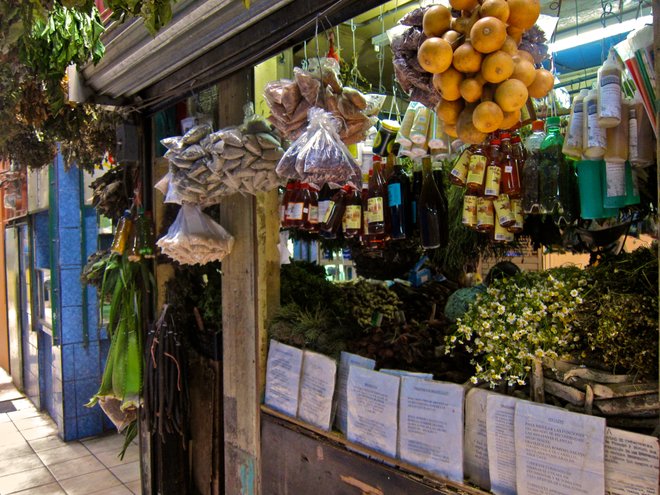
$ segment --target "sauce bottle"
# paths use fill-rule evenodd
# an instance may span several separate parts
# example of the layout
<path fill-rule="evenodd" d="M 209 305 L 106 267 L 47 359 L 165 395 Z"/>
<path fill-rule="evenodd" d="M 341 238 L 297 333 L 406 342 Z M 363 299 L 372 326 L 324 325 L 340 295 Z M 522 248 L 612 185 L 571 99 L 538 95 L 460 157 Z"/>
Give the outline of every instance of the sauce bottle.
<path fill-rule="evenodd" d="M 519 168 L 519 163 L 515 156 L 512 148 L 510 134 L 506 133 L 501 133 L 501 142 L 500 157 L 503 168 L 502 171 L 501 188 L 500 189 L 502 193 L 506 194 L 511 198 L 519 198 L 521 195 L 521 186 Z"/>
<path fill-rule="evenodd" d="M 606 149 L 606 133 L 604 128 L 600 127 L 598 122 L 597 107 L 597 94 L 596 90 L 590 90 L 583 101 L 584 122 L 583 125 L 583 144 L 584 148 L 583 153 L 586 158 L 602 158 Z"/>
<path fill-rule="evenodd" d="M 578 159 L 582 158 L 583 150 L 583 140 L 584 112 L 583 103 L 584 99 L 588 93 L 588 89 L 582 89 L 578 95 L 574 99 L 569 119 L 568 129 L 566 134 L 562 151 L 566 155 Z"/>
<path fill-rule="evenodd" d="M 122 255 L 125 251 L 129 240 L 131 236 L 132 227 L 132 223 L 130 211 L 126 210 L 118 222 L 117 226 L 111 247 L 112 252 Z"/>
<path fill-rule="evenodd" d="M 471 146 L 462 151 L 454 162 L 450 175 L 450 183 L 457 186 L 464 187 L 466 184 L 471 153 Z"/>
<path fill-rule="evenodd" d="M 621 82 L 622 80 L 622 69 L 616 58 L 615 50 L 611 49 L 605 62 L 598 71 L 597 82 L 597 116 L 598 125 L 602 128 L 610 128 L 618 126 L 621 120 L 622 110 L 621 106 L 622 100 Z"/>
<path fill-rule="evenodd" d="M 607 147 L 605 152 L 604 159 L 607 162 L 617 162 L 622 163 L 628 160 L 629 146 L 629 100 L 624 100 L 622 104 L 621 119 L 620 124 L 615 127 L 607 128 L 606 133 Z"/>
<path fill-rule="evenodd" d="M 466 185 L 469 194 L 478 195 L 483 195 L 487 158 L 483 149 L 481 146 L 477 145 L 472 148 L 471 155 L 469 161 L 469 166 Z"/>
<path fill-rule="evenodd" d="M 500 161 L 500 152 L 499 148 L 501 143 L 499 139 L 491 139 L 489 147 L 487 160 L 486 175 L 484 187 L 484 197 L 492 199 L 497 198 L 500 193 L 500 186 L 502 179 L 502 164 Z"/>

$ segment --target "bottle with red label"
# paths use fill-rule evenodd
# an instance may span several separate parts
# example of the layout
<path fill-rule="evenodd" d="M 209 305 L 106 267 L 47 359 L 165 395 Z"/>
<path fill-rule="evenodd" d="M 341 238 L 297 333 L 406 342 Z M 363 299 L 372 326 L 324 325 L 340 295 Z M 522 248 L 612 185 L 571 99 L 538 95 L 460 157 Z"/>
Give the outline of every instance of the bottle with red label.
<path fill-rule="evenodd" d="M 306 218 L 306 205 L 308 209 L 309 194 L 306 194 L 302 184 L 296 183 L 290 198 L 287 204 L 286 219 L 286 227 L 299 228 L 304 224 Z"/>
<path fill-rule="evenodd" d="M 352 189 L 347 194 L 345 200 L 346 204 L 345 208 L 343 221 L 344 231 L 344 237 L 351 238 L 360 235 L 362 222 L 362 200 L 360 192 L 359 190 L 350 188 Z"/>
<path fill-rule="evenodd" d="M 288 210 L 289 204 L 294 194 L 295 190 L 296 182 L 294 181 L 289 181 L 286 186 L 284 194 L 283 194 L 279 212 L 280 218 L 280 223 L 283 228 L 288 227 Z"/>
<path fill-rule="evenodd" d="M 373 172 L 370 177 L 367 197 L 368 219 L 368 235 L 382 235 L 386 234 L 385 208 L 387 204 L 386 184 L 382 174 L 382 163 L 378 161 L 374 161 Z"/>
<path fill-rule="evenodd" d="M 318 204 L 318 189 L 315 185 L 309 184 L 305 185 L 309 195 L 309 202 L 307 219 L 302 229 L 311 233 L 315 233 L 319 231 Z"/>

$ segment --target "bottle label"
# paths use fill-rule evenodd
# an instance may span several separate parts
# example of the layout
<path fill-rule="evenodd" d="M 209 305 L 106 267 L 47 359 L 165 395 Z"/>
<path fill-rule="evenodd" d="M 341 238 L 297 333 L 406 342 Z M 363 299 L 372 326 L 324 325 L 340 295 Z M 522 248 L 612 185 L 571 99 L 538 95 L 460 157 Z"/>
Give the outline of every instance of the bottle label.
<path fill-rule="evenodd" d="M 450 173 L 453 178 L 452 182 L 462 185 L 464 184 L 467 178 L 470 159 L 470 152 L 466 149 L 461 154 L 456 161 Z"/>
<path fill-rule="evenodd" d="M 469 170 L 467 178 L 467 182 L 470 184 L 480 185 L 483 184 L 487 158 L 482 155 L 471 155 L 469 163 Z"/>
<path fill-rule="evenodd" d="M 368 199 L 369 223 L 383 222 L 384 218 L 383 197 L 373 197 Z"/>
<path fill-rule="evenodd" d="M 480 197 L 477 200 L 477 228 L 480 230 L 491 230 L 494 226 L 494 216 L 493 201 L 489 199 Z"/>
<path fill-rule="evenodd" d="M 487 167 L 486 179 L 485 186 L 484 194 L 487 196 L 497 197 L 499 195 L 501 178 L 501 171 L 500 167 L 495 165 Z"/>
<path fill-rule="evenodd" d="M 330 201 L 328 200 L 323 200 L 318 202 L 318 208 L 317 217 L 320 223 L 321 222 L 325 222 L 326 218 L 326 213 L 328 212 L 329 208 Z"/>
<path fill-rule="evenodd" d="M 607 187 L 606 190 L 607 197 L 617 197 L 626 196 L 625 163 L 616 163 L 606 162 L 606 183 Z"/>
<path fill-rule="evenodd" d="M 285 216 L 287 212 L 287 210 L 286 206 L 282 204 L 279 208 L 279 213 L 280 223 L 283 223 L 285 219 Z"/>
<path fill-rule="evenodd" d="M 620 119 L 621 115 L 621 85 L 620 74 L 616 74 L 602 75 L 600 83 L 599 108 L 598 109 L 599 118 L 613 118 Z"/>
<path fill-rule="evenodd" d="M 311 205 L 309 209 L 309 214 L 308 218 L 309 222 L 313 224 L 317 224 L 319 219 L 318 214 L 319 209 L 318 206 Z"/>
<path fill-rule="evenodd" d="M 515 221 L 511 207 L 509 196 L 505 194 L 501 194 L 498 198 L 494 200 L 494 206 L 497 218 L 499 224 L 505 227 L 512 225 Z"/>
<path fill-rule="evenodd" d="M 289 212 L 287 216 L 289 220 L 303 220 L 304 203 L 289 203 L 289 208 L 290 208 Z"/>
<path fill-rule="evenodd" d="M 401 195 L 401 186 L 399 183 L 396 183 L 388 185 L 388 203 L 390 207 L 394 207 L 401 206 L 402 202 Z"/>
<path fill-rule="evenodd" d="M 565 146 L 568 149 L 581 151 L 582 147 L 582 142 L 584 117 L 583 106 L 581 102 L 575 105 L 573 114 L 570 123 L 569 130 L 566 137 Z"/>
<path fill-rule="evenodd" d="M 587 142 L 585 148 L 606 148 L 606 132 L 605 128 L 601 128 L 598 123 L 597 106 L 596 99 L 587 102 Z"/>
<path fill-rule="evenodd" d="M 368 209 L 363 209 L 362 216 L 363 214 L 363 230 L 366 232 L 368 230 L 368 226 L 370 222 L 370 217 Z"/>
<path fill-rule="evenodd" d="M 639 160 L 638 143 L 638 137 L 637 118 L 630 118 L 629 123 L 629 160 L 632 162 Z"/>
<path fill-rule="evenodd" d="M 477 224 L 477 197 L 470 195 L 464 195 L 463 207 L 462 220 L 463 225 L 471 228 L 475 228 Z"/>
<path fill-rule="evenodd" d="M 326 224 L 327 224 L 333 211 L 335 203 L 333 201 L 329 200 L 330 201 L 327 201 L 326 209 L 324 213 L 322 222 Z M 320 205 L 319 203 L 319 207 L 320 209 Z"/>
<path fill-rule="evenodd" d="M 515 221 L 514 225 L 510 227 L 511 231 L 518 232 L 522 231 L 524 226 L 524 221 L 522 203 L 521 199 L 513 199 L 509 202 L 511 203 L 511 207 Z"/>
<path fill-rule="evenodd" d="M 345 210 L 344 219 L 345 229 L 356 230 L 360 230 L 361 214 L 361 206 L 357 205 L 348 205 Z"/>

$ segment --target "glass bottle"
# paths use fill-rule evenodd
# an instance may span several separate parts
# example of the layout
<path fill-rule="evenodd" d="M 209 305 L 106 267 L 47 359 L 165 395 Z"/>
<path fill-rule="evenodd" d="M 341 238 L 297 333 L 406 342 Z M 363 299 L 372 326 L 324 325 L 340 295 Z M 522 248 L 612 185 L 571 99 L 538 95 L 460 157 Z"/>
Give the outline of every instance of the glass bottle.
<path fill-rule="evenodd" d="M 305 187 L 308 193 L 309 197 L 307 218 L 302 227 L 303 230 L 314 233 L 319 231 L 318 206 L 318 190 L 316 186 L 311 184 L 306 184 Z"/>
<path fill-rule="evenodd" d="M 515 156 L 512 148 L 510 134 L 506 133 L 501 133 L 501 139 L 500 158 L 502 165 L 502 176 L 500 189 L 502 193 L 506 194 L 511 198 L 518 198 L 521 194 L 521 188 L 519 168 L 519 164 Z"/>
<path fill-rule="evenodd" d="M 597 94 L 596 90 L 590 90 L 583 101 L 584 122 L 583 123 L 583 153 L 585 157 L 593 159 L 598 159 L 603 157 L 606 149 L 606 130 L 600 126 L 598 122 L 597 106 Z"/>
<path fill-rule="evenodd" d="M 151 211 L 146 211 L 144 217 L 144 224 L 141 232 L 140 253 L 145 259 L 151 259 L 155 257 L 155 230 Z"/>
<path fill-rule="evenodd" d="M 487 158 L 483 149 L 481 146 L 478 145 L 473 147 L 471 153 L 469 161 L 469 166 L 466 185 L 469 194 L 478 195 L 482 195 L 483 193 Z"/>
<path fill-rule="evenodd" d="M 443 163 L 440 161 L 432 161 L 432 172 L 436 185 L 438 189 L 443 202 L 445 211 L 448 213 L 449 209 L 448 200 L 445 192 L 445 188 L 444 183 L 445 173 L 443 169 Z"/>
<path fill-rule="evenodd" d="M 126 210 L 118 222 L 117 226 L 111 247 L 111 251 L 121 255 L 125 253 L 132 229 L 132 223 L 130 211 Z"/>
<path fill-rule="evenodd" d="M 443 201 L 439 191 L 433 178 L 431 162 L 431 157 L 423 157 L 423 183 L 418 206 L 418 214 L 420 230 L 421 244 L 424 249 L 432 249 L 447 245 L 448 239 L 448 223 L 447 212 Z"/>
<path fill-rule="evenodd" d="M 368 230 L 369 221 L 368 198 L 368 186 L 371 180 L 373 174 L 373 170 L 370 166 L 368 174 L 363 173 L 361 197 L 362 207 L 362 219 L 360 240 L 363 245 L 369 245 L 370 236 Z"/>
<path fill-rule="evenodd" d="M 287 223 L 288 205 L 294 192 L 296 183 L 293 181 L 289 181 L 286 186 L 285 192 L 283 194 L 279 212 L 280 216 L 280 223 L 282 227 L 286 227 Z"/>
<path fill-rule="evenodd" d="M 458 156 L 453 165 L 450 175 L 450 183 L 457 186 L 464 187 L 466 184 L 471 153 L 471 147 L 466 147 Z"/>
<path fill-rule="evenodd" d="M 622 69 L 616 58 L 615 50 L 611 49 L 605 62 L 598 71 L 597 80 L 597 121 L 599 126 L 604 129 L 618 126 L 621 121 L 622 110 L 621 106 L 622 100 L 622 92 L 621 88 L 622 80 Z"/>
<path fill-rule="evenodd" d="M 484 187 L 484 197 L 492 199 L 497 198 L 500 193 L 500 186 L 502 178 L 502 164 L 500 161 L 500 140 L 496 139 L 492 139 L 489 144 L 487 160 L 486 175 Z"/>
<path fill-rule="evenodd" d="M 143 236 L 143 232 L 146 226 L 143 208 L 138 208 L 137 214 L 133 222 L 133 225 L 127 246 L 126 252 L 128 260 L 132 262 L 138 262 L 142 259 L 141 252 L 141 244 L 144 240 Z"/>
<path fill-rule="evenodd" d="M 582 89 L 578 95 L 574 99 L 570 114 L 568 127 L 562 151 L 566 155 L 578 159 L 582 158 L 583 150 L 583 137 L 584 115 L 583 101 L 588 93 L 588 89 Z"/>
<path fill-rule="evenodd" d="M 551 213 L 558 204 L 558 187 L 560 164 L 565 160 L 562 152 L 563 142 L 559 129 L 560 123 L 559 117 L 549 117 L 547 120 L 547 134 L 542 143 L 540 149 L 539 179 L 539 183 L 541 206 L 541 213 Z"/>
<path fill-rule="evenodd" d="M 386 189 L 386 184 L 382 175 L 381 163 L 374 160 L 373 171 L 369 180 L 367 205 L 368 211 L 368 234 L 373 235 L 382 234 L 386 234 L 385 221 Z"/>
<path fill-rule="evenodd" d="M 351 188 L 351 189 L 347 194 L 345 200 L 346 204 L 345 208 L 343 221 L 344 231 L 344 236 L 347 238 L 351 238 L 359 235 L 361 231 L 362 219 L 362 201 L 360 192 L 356 189 Z"/>
<path fill-rule="evenodd" d="M 318 193 L 317 204 L 317 217 L 319 226 L 324 221 L 329 205 L 331 199 L 334 194 L 330 187 L 326 182 Z"/>
<path fill-rule="evenodd" d="M 524 212 L 528 214 L 536 213 L 540 213 L 541 209 L 539 193 L 539 169 L 541 160 L 540 151 L 541 145 L 546 136 L 544 129 L 544 121 L 537 120 L 532 123 L 532 134 L 527 137 L 525 141 L 525 147 L 527 150 L 527 159 L 522 171 L 522 204 Z"/>
<path fill-rule="evenodd" d="M 422 188 L 423 177 L 421 161 L 415 158 L 413 168 L 413 174 L 411 198 L 410 205 L 411 231 L 418 230 L 418 203 Z"/>
<path fill-rule="evenodd" d="M 341 189 L 337 190 L 331 199 L 323 221 L 320 225 L 320 231 L 325 234 L 329 234 L 334 237 L 338 233 L 343 221 L 346 204 L 346 197 L 352 190 L 351 186 L 345 184 Z"/>
<path fill-rule="evenodd" d="M 579 189 L 576 168 L 576 161 L 565 157 L 560 164 L 558 186 L 558 203 L 559 207 L 554 216 L 555 223 L 559 225 L 563 223 L 570 224 L 579 218 L 580 213 L 579 198 Z"/>
<path fill-rule="evenodd" d="M 490 232 L 494 229 L 495 221 L 494 204 L 493 200 L 481 197 L 477 198 L 477 231 L 484 233 Z"/>
<path fill-rule="evenodd" d="M 409 232 L 408 215 L 410 183 L 408 177 L 400 163 L 396 163 L 393 167 L 393 171 L 387 182 L 387 193 L 390 223 L 390 237 L 393 239 L 405 239 Z M 391 154 L 388 158 L 388 163 L 392 156 Z"/>

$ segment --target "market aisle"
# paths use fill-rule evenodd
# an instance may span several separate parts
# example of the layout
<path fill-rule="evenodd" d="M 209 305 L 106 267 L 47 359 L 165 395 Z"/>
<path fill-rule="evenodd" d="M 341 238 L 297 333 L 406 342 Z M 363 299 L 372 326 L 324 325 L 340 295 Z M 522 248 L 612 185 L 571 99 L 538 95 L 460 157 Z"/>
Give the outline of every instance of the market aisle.
<path fill-rule="evenodd" d="M 2 444 L 0 451 L 0 495 L 57 495 L 61 494 L 78 495 L 128 495 L 140 493 L 139 457 L 138 445 L 132 444 L 122 461 L 117 456 L 123 442 L 123 437 L 117 434 L 64 443 L 57 435 L 56 425 L 47 414 L 37 411 L 30 401 L 19 396 L 3 371 L 0 375 L 0 410 L 5 412 L 0 412 L 0 437 Z M 8 401 L 3 397 L 13 397 Z"/>

